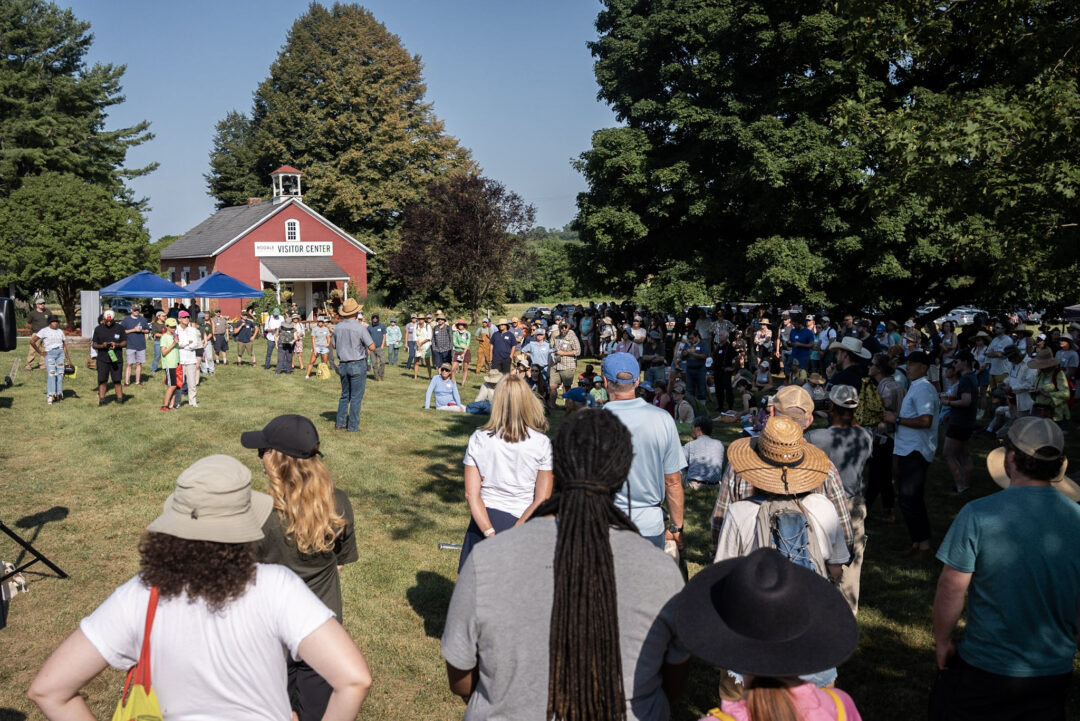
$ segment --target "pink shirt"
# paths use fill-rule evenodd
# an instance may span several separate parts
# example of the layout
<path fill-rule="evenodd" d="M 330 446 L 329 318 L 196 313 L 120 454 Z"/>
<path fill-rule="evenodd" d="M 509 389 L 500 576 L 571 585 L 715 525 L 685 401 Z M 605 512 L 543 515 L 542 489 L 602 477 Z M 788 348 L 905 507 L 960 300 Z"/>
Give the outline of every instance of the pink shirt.
<path fill-rule="evenodd" d="M 809 682 L 789 689 L 794 699 L 794 705 L 802 721 L 835 721 L 837 717 L 836 705 L 828 693 Z M 739 721 L 750 721 L 745 701 L 731 702 L 723 700 L 721 710 Z M 861 721 L 861 717 L 850 696 L 839 689 L 832 689 L 841 700 L 846 714 L 846 721 Z M 716 717 L 709 715 L 699 721 L 716 721 Z"/>

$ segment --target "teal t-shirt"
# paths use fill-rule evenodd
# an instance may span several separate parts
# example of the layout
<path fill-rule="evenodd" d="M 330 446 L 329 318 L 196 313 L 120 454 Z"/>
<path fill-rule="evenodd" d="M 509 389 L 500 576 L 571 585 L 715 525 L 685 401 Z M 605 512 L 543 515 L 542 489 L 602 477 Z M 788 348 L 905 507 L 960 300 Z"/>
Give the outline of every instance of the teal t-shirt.
<path fill-rule="evenodd" d="M 1070 673 L 1076 651 L 1077 617 L 1080 598 L 1080 507 L 1052 487 L 1013 487 L 964 505 L 937 551 L 937 558 L 960 572 L 974 573 L 968 590 L 966 630 L 957 650 L 965 662 L 988 672 L 1014 677 L 1030 677 Z"/>

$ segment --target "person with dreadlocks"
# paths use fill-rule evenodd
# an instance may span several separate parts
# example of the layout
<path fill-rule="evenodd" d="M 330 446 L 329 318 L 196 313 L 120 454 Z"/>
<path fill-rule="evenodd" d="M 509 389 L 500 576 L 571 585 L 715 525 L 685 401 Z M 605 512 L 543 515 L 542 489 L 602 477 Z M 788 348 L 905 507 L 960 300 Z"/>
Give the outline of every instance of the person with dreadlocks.
<path fill-rule="evenodd" d="M 677 566 L 648 540 L 613 502 L 629 473 L 632 456 L 631 434 L 615 415 L 603 409 L 584 409 L 565 418 L 553 443 L 554 494 L 537 508 L 529 522 L 476 547 L 462 568 L 450 604 L 441 646 L 452 691 L 468 701 L 464 719 L 502 718 L 571 721 L 667 720 L 670 713 L 669 703 L 680 695 L 688 674 L 688 656 L 676 643 L 672 616 L 673 598 L 685 584 Z"/>

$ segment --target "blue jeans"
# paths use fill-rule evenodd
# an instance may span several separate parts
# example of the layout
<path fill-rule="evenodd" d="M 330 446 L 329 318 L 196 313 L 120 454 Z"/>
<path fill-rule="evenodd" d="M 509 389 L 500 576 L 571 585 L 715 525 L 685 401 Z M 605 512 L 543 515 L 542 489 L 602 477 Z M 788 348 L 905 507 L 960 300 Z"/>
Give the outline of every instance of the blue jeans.
<path fill-rule="evenodd" d="M 417 350 L 415 341 L 408 341 L 407 343 L 408 355 L 406 367 L 411 369 L 414 365 L 416 360 L 416 354 Z"/>
<path fill-rule="evenodd" d="M 273 352 L 275 347 L 275 342 L 271 340 L 267 340 L 267 348 L 265 360 L 264 365 L 264 369 L 269 369 Z"/>
<path fill-rule="evenodd" d="M 160 340 L 154 340 L 153 347 L 153 357 L 151 367 L 151 372 L 156 373 L 161 364 L 161 351 Z"/>
<path fill-rule="evenodd" d="M 687 388 L 688 394 L 693 396 L 698 399 L 703 401 L 707 399 L 706 388 L 705 370 L 704 366 L 697 368 L 692 368 L 688 366 L 685 372 L 688 387 Z"/>
<path fill-rule="evenodd" d="M 399 346 L 388 346 L 388 364 L 392 367 L 396 367 L 398 363 Z"/>
<path fill-rule="evenodd" d="M 339 362 L 338 369 L 340 376 L 342 391 L 339 401 L 336 419 L 336 427 L 354 431 L 358 430 L 359 417 L 362 401 L 366 386 L 366 376 L 368 365 L 366 359 L 357 361 Z"/>
<path fill-rule="evenodd" d="M 64 350 L 62 347 L 48 351 L 45 355 L 45 365 L 47 372 L 47 392 L 50 396 L 63 394 L 63 384 L 65 360 Z"/>
<path fill-rule="evenodd" d="M 658 535 L 652 536 L 647 535 L 643 535 L 643 538 L 651 543 L 659 549 L 664 551 L 665 541 L 665 534 L 666 533 L 662 532 Z"/>

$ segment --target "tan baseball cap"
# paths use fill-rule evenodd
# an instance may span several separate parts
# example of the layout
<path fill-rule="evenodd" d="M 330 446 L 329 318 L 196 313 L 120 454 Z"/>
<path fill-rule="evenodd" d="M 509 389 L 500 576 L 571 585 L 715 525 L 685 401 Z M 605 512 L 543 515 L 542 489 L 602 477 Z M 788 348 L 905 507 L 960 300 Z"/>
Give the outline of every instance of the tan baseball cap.
<path fill-rule="evenodd" d="M 183 471 L 177 479 L 175 491 L 166 499 L 162 514 L 147 527 L 148 531 L 166 534 L 186 539 L 227 543 L 247 543 L 262 539 L 261 520 L 269 514 L 254 505 L 264 505 L 269 496 L 258 494 L 261 498 L 253 499 L 251 487 L 251 472 L 239 461 L 227 455 L 212 455 L 198 460 Z"/>
<path fill-rule="evenodd" d="M 1017 419 L 1010 427 L 1007 436 L 1009 442 L 1017 449 L 1024 454 L 1040 460 L 1052 461 L 1063 458 L 1065 441 L 1064 434 L 1058 425 L 1048 418 L 1029 416 Z M 1000 447 L 987 454 L 987 468 L 994 482 L 1002 488 L 1010 488 L 1011 482 L 1005 468 L 1006 447 Z M 1056 478 L 1052 479 L 1052 486 L 1074 501 L 1080 502 L 1080 486 L 1065 476 L 1067 460 L 1062 463 L 1061 470 Z"/>
<path fill-rule="evenodd" d="M 802 423 L 812 418 L 814 410 L 814 403 L 809 393 L 800 386 L 790 385 L 780 388 L 773 398 L 773 405 L 775 412 Z"/>
<path fill-rule="evenodd" d="M 828 396 L 829 400 L 836 405 L 845 408 L 853 409 L 858 407 L 859 403 L 858 391 L 853 386 L 840 384 L 832 387 L 829 391 Z"/>

